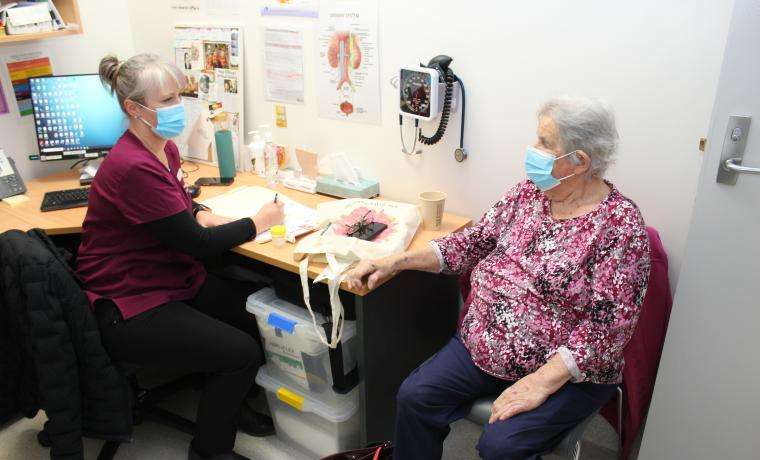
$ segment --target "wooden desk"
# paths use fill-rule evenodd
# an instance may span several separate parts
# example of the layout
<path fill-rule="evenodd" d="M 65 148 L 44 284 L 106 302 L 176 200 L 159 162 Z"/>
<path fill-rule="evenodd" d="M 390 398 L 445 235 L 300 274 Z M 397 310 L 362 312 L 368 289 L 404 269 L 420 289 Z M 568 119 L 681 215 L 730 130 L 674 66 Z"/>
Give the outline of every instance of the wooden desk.
<path fill-rule="evenodd" d="M 412 370 L 443 346 L 454 334 L 458 317 L 459 286 L 455 277 L 411 271 L 401 273 L 372 291 L 350 291 L 355 297 L 360 385 L 361 439 L 362 443 L 392 439 L 395 419 L 395 396 L 402 381 Z M 75 235 L 80 233 L 87 208 L 79 208 L 42 213 L 39 209 L 44 192 L 79 187 L 76 171 L 68 171 L 26 182 L 30 201 L 13 208 L 0 203 L 0 233 L 15 228 L 22 230 L 41 228 L 51 235 Z M 234 249 L 236 253 L 288 272 L 298 273 L 298 265 L 293 259 L 294 244 L 278 248 L 269 243 L 261 244 L 250 242 Z M 419 230 L 411 243 L 411 248 L 424 247 L 430 240 L 459 230 L 470 224 L 470 219 L 445 213 L 442 230 L 438 231 Z M 300 192 L 278 186 L 277 191 L 310 207 L 334 198 Z M 245 185 L 266 185 L 264 180 L 250 173 L 240 173 L 231 187 Z M 186 181 L 190 183 L 200 176 L 218 176 L 216 167 L 201 165 L 198 170 L 190 173 Z M 227 192 L 230 187 L 203 187 L 199 201 Z M 313 279 L 323 268 L 323 264 L 311 263 L 308 275 Z M 185 165 L 186 170 L 191 170 L 193 165 Z"/>
<path fill-rule="evenodd" d="M 80 234 L 87 208 L 76 208 L 42 213 L 39 208 L 45 193 L 49 191 L 68 189 L 79 187 L 77 171 L 66 171 L 26 182 L 30 201 L 13 208 L 0 203 L 0 233 L 13 228 L 24 230 L 40 227 L 50 235 Z M 250 242 L 240 246 L 232 251 L 294 273 L 298 273 L 298 264 L 294 261 L 293 252 L 295 245 L 289 244 L 279 248 L 271 244 L 262 244 Z M 470 219 L 446 213 L 440 231 L 430 231 L 420 228 L 411 243 L 410 249 L 421 248 L 431 240 L 459 230 L 470 224 Z M 201 195 L 195 201 L 201 201 L 224 193 L 236 187 L 247 185 L 266 186 L 266 180 L 251 173 L 239 173 L 232 186 L 203 187 Z M 276 191 L 312 208 L 323 202 L 333 201 L 335 198 L 301 192 L 278 185 Z M 219 175 L 216 167 L 205 165 L 199 165 L 199 169 L 189 174 L 186 183 L 193 183 L 198 177 Z M 313 279 L 323 270 L 324 264 L 312 263 L 309 268 L 309 277 Z M 364 296 L 366 291 L 351 292 Z M 191 170 L 195 167 L 187 164 L 186 169 Z"/>

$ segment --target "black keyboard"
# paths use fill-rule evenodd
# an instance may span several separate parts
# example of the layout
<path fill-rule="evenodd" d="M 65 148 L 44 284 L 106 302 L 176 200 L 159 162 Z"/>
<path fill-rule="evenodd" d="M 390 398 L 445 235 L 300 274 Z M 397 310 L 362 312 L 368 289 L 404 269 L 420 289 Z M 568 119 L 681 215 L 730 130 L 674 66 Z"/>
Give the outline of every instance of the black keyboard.
<path fill-rule="evenodd" d="M 86 207 L 88 203 L 88 197 L 89 187 L 82 188 L 54 191 L 45 193 L 40 209 L 44 212 L 79 207 Z"/>

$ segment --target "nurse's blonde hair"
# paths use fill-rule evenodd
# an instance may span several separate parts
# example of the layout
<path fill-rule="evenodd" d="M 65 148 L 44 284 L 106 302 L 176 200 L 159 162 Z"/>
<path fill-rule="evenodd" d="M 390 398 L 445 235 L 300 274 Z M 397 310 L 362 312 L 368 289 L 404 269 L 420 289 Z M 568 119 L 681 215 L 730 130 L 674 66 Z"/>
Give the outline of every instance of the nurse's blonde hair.
<path fill-rule="evenodd" d="M 156 94 L 170 84 L 175 86 L 179 91 L 187 86 L 187 78 L 177 66 L 164 60 L 157 55 L 148 53 L 136 55 L 121 63 L 115 55 L 108 55 L 101 60 L 99 67 L 99 74 L 102 82 L 115 93 L 123 111 L 127 113 L 124 102 L 128 99 L 144 105 L 148 95 Z"/>

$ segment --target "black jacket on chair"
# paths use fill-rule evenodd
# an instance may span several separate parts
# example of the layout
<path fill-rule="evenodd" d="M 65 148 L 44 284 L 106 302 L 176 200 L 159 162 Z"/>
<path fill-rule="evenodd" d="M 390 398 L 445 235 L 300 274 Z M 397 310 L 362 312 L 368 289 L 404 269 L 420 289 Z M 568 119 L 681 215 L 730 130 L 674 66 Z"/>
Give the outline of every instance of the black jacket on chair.
<path fill-rule="evenodd" d="M 0 332 L 4 333 L 0 341 L 0 363 L 1 381 L 9 377 L 21 380 L 2 383 L 0 408 L 14 407 L 30 417 L 36 412 L 35 404 L 44 410 L 48 418 L 46 429 L 52 442 L 51 458 L 83 458 L 82 436 L 108 440 L 127 441 L 131 439 L 132 427 L 131 397 L 127 382 L 112 363 L 102 346 L 98 329 L 87 298 L 65 258 L 42 230 L 32 230 L 27 233 L 11 230 L 0 235 Z M 7 401 L 8 397 L 23 399 L 19 401 Z"/>

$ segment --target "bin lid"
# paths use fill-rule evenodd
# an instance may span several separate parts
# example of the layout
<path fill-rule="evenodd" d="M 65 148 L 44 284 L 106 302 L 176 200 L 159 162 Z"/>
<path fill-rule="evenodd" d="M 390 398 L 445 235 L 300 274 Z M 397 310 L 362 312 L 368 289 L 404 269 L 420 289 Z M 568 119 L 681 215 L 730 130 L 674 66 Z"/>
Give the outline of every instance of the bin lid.
<path fill-rule="evenodd" d="M 259 370 L 255 380 L 257 384 L 269 392 L 274 393 L 275 397 L 299 411 L 313 413 L 331 422 L 336 423 L 344 422 L 353 416 L 358 411 L 358 386 L 345 395 L 329 391 L 325 393 L 316 394 L 302 389 L 297 389 L 272 376 L 269 370 L 269 365 L 263 365 Z"/>
<path fill-rule="evenodd" d="M 296 332 L 311 336 L 313 340 L 320 342 L 313 325 L 311 316 L 306 309 L 278 298 L 272 288 L 264 288 L 250 295 L 247 300 L 246 307 L 247 311 L 261 318 L 265 319 L 268 324 L 287 333 L 292 334 Z M 340 342 L 344 342 L 356 335 L 356 326 L 355 321 L 344 321 L 343 333 Z M 318 325 L 324 323 L 324 316 L 315 311 L 315 317 Z"/>

